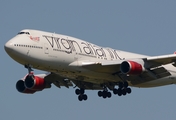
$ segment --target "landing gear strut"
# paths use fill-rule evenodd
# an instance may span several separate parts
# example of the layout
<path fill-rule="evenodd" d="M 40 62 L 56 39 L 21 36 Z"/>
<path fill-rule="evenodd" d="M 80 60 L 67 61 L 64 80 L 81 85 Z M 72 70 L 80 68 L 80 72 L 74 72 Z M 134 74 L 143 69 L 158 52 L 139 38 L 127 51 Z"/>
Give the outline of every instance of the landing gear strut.
<path fill-rule="evenodd" d="M 28 69 L 28 71 L 29 75 L 32 71 L 34 71 L 32 68 L 32 66 L 28 64 L 29 65 L 24 65 L 24 67 Z"/>
<path fill-rule="evenodd" d="M 85 89 L 81 88 L 80 89 L 76 89 L 75 92 L 76 95 L 78 95 L 78 100 L 80 101 L 85 100 L 85 102 L 88 98 L 86 94 L 85 93 Z"/>

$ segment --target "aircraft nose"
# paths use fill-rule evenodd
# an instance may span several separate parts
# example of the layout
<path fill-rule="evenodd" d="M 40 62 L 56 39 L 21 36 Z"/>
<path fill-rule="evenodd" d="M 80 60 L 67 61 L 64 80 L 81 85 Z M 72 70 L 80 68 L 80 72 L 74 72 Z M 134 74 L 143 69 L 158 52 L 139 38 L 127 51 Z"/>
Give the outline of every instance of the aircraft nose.
<path fill-rule="evenodd" d="M 12 52 L 13 50 L 12 51 L 12 46 L 13 46 L 11 42 L 7 42 L 4 46 L 5 51 L 8 53 Z"/>

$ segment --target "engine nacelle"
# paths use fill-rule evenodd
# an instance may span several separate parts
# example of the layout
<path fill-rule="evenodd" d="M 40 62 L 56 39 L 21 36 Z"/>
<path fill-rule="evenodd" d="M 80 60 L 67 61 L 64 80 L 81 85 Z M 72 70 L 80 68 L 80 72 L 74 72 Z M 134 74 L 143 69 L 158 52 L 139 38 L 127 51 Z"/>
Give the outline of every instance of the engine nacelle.
<path fill-rule="evenodd" d="M 23 80 L 19 80 L 19 82 L 18 80 L 16 84 L 16 88 L 19 92 L 23 93 L 32 94 L 36 92 L 37 91 L 33 90 L 26 88 L 26 87 Z"/>
<path fill-rule="evenodd" d="M 24 83 L 26 88 L 38 91 L 43 90 L 45 87 L 46 86 L 44 78 L 43 78 L 36 76 L 32 75 L 34 74 L 30 74 L 26 76 Z"/>
<path fill-rule="evenodd" d="M 121 72 L 125 74 L 137 75 L 141 74 L 144 70 L 143 64 L 142 66 L 140 63 L 139 63 L 132 61 L 125 61 L 121 63 L 121 67 L 119 68 L 121 68 Z"/>

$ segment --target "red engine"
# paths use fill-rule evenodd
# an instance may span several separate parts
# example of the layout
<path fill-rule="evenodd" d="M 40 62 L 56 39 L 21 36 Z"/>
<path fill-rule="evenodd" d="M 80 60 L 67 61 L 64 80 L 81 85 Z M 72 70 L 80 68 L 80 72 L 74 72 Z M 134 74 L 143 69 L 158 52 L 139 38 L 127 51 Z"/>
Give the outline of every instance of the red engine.
<path fill-rule="evenodd" d="M 36 90 L 38 91 L 39 89 L 39 91 L 44 89 L 45 87 L 45 83 L 44 78 L 41 78 L 37 76 L 32 75 L 34 74 L 30 74 L 28 75 L 27 75 L 24 82 L 26 87 L 26 88 Z"/>
<path fill-rule="evenodd" d="M 119 68 L 121 68 L 121 72 L 125 74 L 129 74 L 136 75 L 141 74 L 144 70 L 142 65 L 136 62 L 132 61 L 125 61 L 121 63 L 121 67 Z"/>
<path fill-rule="evenodd" d="M 32 94 L 36 92 L 37 91 L 33 90 L 26 88 L 26 87 L 23 80 L 19 80 L 16 84 L 16 88 L 19 92 L 23 93 Z"/>
<path fill-rule="evenodd" d="M 25 78 L 23 82 L 23 80 L 19 80 L 16 84 L 16 88 L 19 92 L 24 93 L 32 94 L 36 92 L 36 91 L 40 91 L 44 89 L 46 86 L 46 84 L 44 78 L 38 77 L 39 76 L 35 76 L 32 74 L 28 74 Z"/>

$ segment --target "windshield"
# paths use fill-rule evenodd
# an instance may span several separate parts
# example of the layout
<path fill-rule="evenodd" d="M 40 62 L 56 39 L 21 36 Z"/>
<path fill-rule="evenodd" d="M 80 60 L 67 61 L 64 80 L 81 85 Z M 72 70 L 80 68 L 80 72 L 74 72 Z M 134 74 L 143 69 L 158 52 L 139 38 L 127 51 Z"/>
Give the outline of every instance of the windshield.
<path fill-rule="evenodd" d="M 28 32 L 20 32 L 17 34 L 26 34 L 30 35 L 30 33 Z"/>

